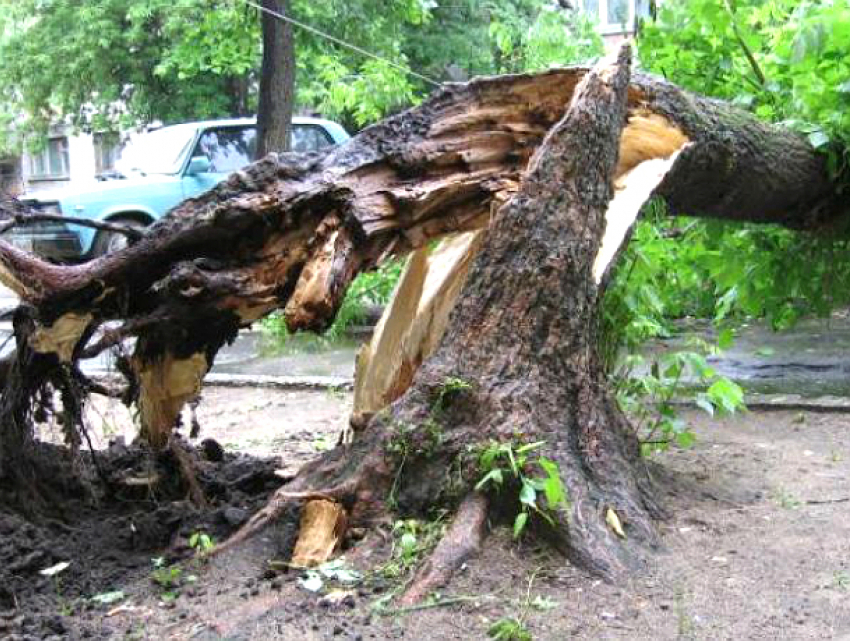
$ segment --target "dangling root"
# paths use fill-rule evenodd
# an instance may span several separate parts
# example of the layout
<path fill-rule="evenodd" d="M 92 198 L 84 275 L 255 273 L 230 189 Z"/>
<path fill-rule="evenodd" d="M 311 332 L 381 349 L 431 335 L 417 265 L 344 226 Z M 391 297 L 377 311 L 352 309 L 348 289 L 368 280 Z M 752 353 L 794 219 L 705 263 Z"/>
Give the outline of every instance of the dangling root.
<path fill-rule="evenodd" d="M 183 448 L 176 437 L 172 436 L 169 439 L 169 448 L 177 462 L 182 476 L 186 482 L 189 489 L 189 494 L 193 504 L 199 508 L 206 508 L 208 505 L 204 492 L 197 480 L 194 464 L 188 454 Z"/>
<path fill-rule="evenodd" d="M 409 606 L 418 603 L 432 591 L 447 584 L 453 574 L 465 561 L 479 553 L 485 534 L 488 509 L 488 499 L 480 492 L 471 492 L 462 502 L 448 530 L 430 557 L 418 572 L 411 585 L 401 599 L 400 606 Z"/>

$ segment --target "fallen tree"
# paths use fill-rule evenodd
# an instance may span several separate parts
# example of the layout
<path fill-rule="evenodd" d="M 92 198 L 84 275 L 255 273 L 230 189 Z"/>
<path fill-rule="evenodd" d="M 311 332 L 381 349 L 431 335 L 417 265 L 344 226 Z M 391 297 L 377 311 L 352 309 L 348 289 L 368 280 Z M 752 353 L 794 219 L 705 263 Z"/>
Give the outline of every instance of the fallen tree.
<path fill-rule="evenodd" d="M 839 222 L 843 211 L 821 157 L 797 134 L 767 125 L 723 103 L 694 96 L 652 76 L 631 75 L 628 50 L 592 72 L 581 68 L 481 79 L 445 87 L 420 106 L 367 129 L 344 146 L 326 153 L 270 155 L 202 196 L 182 203 L 133 246 L 83 265 L 55 267 L 0 242 L 0 279 L 23 298 L 15 317 L 16 354 L 7 371 L 0 413 L 0 477 L 38 489 L 37 461 L 30 456 L 33 418 L 60 392 L 70 442 L 79 443 L 80 403 L 93 386 L 79 370 L 79 362 L 134 336 L 133 352 L 118 361 L 128 383 L 119 393 L 139 407 L 142 435 L 154 448 L 179 447 L 171 435 L 183 405 L 196 396 L 218 350 L 242 328 L 276 309 L 283 309 L 290 330 L 323 329 L 330 323 L 352 278 L 389 257 L 414 250 L 447 233 L 488 228 L 438 348 L 427 360 L 415 356 L 384 410 L 364 413 L 351 446 L 334 450 L 304 470 L 228 544 L 234 544 L 271 520 L 292 500 L 328 499 L 344 507 L 348 524 L 364 527 L 395 511 L 420 514 L 438 506 L 457 509 L 458 518 L 407 598 L 412 600 L 447 578 L 454 566 L 477 548 L 487 512 L 529 509 L 525 481 L 538 489 L 532 511 L 544 532 L 581 565 L 608 576 L 632 565 L 642 544 L 655 544 L 653 518 L 659 515 L 633 434 L 607 387 L 596 351 L 596 312 L 606 274 L 642 205 L 651 196 L 663 198 L 673 213 L 782 224 L 797 229 L 816 229 Z M 528 449 L 525 468 L 504 474 L 500 501 L 490 501 L 476 488 L 483 475 L 502 464 L 491 443 L 513 456 Z"/>

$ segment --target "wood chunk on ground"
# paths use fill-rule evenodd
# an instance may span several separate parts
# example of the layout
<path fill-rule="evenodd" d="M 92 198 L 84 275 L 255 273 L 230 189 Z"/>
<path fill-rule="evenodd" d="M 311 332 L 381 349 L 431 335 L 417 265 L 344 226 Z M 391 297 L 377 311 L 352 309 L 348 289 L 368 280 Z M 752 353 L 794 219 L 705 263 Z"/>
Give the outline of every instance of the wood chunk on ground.
<path fill-rule="evenodd" d="M 302 513 L 299 534 L 291 562 L 294 567 L 313 567 L 326 561 L 339 549 L 345 533 L 347 521 L 346 510 L 338 503 L 327 500 L 312 500 L 305 504 Z"/>

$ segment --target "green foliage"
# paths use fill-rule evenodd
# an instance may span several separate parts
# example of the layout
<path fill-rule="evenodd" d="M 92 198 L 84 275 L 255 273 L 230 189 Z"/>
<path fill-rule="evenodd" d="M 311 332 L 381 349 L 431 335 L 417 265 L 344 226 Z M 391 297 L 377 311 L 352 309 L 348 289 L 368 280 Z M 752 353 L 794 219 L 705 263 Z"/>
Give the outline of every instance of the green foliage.
<path fill-rule="evenodd" d="M 459 395 L 472 389 L 472 384 L 458 377 L 447 377 L 437 392 L 437 397 L 432 406 L 432 414 L 438 415 L 446 410 L 451 402 L 453 402 Z"/>
<path fill-rule="evenodd" d="M 850 98 L 850 2 L 843 0 L 820 2 L 792 0 L 683 0 L 661 4 L 657 23 L 645 25 L 639 43 L 640 59 L 647 68 L 663 74 L 676 83 L 703 93 L 729 99 L 735 104 L 750 109 L 761 118 L 790 125 L 807 135 L 812 145 L 829 153 L 831 167 L 837 175 L 847 172 L 847 149 L 850 142 L 850 114 L 847 109 Z"/>
<path fill-rule="evenodd" d="M 696 351 L 674 351 L 652 359 L 647 370 L 647 359 L 638 355 L 627 356 L 616 370 L 613 379 L 619 403 L 632 419 L 632 424 L 643 444 L 645 453 L 664 450 L 673 442 L 682 447 L 689 447 L 695 440 L 695 436 L 689 425 L 680 418 L 676 402 L 690 395 L 696 404 L 710 414 L 718 413 L 729 414 L 745 409 L 742 389 L 735 383 L 718 375 L 708 364 L 704 354 L 710 351 L 706 344 L 695 344 Z"/>
<path fill-rule="evenodd" d="M 77 0 L 0 0 L 0 125 L 0 150 L 16 150 L 27 141 L 36 146 L 51 123 L 64 120 L 86 129 L 115 130 L 160 120 L 166 123 L 247 114 L 256 109 L 256 92 L 261 56 L 261 28 L 257 11 L 236 0 L 102 0 L 82 3 Z M 462 76 L 539 68 L 552 64 L 566 64 L 598 55 L 602 43 L 587 21 L 571 12 L 553 9 L 547 0 L 453 0 L 450 4 L 428 0 L 398 0 L 389 3 L 366 0 L 291 1 L 292 16 L 324 32 L 440 81 Z M 416 103 L 433 88 L 430 84 L 387 63 L 364 56 L 307 31 L 295 27 L 297 110 L 315 110 L 359 128 Z"/>
<path fill-rule="evenodd" d="M 200 556 L 210 551 L 215 545 L 213 538 L 209 535 L 201 531 L 193 533 L 190 537 L 188 543 L 191 548 L 195 550 L 196 554 Z"/>
<path fill-rule="evenodd" d="M 488 629 L 488 636 L 495 641 L 532 641 L 533 637 L 522 621 L 514 617 L 509 617 L 505 616 L 495 621 Z"/>
<path fill-rule="evenodd" d="M 488 32 L 496 47 L 498 72 L 513 72 L 544 69 L 554 65 L 562 66 L 570 63 L 585 62 L 602 55 L 604 49 L 602 40 L 592 21 L 582 12 L 571 12 L 537 2 L 522 1 L 514 3 L 495 3 Z"/>
<path fill-rule="evenodd" d="M 506 485 L 511 485 L 518 489 L 519 510 L 513 523 L 513 536 L 517 540 L 525 530 L 532 512 L 543 518 L 549 525 L 554 525 L 553 513 L 561 509 L 569 509 L 569 500 L 561 479 L 560 472 L 557 463 L 533 453 L 546 443 L 542 441 L 518 446 L 511 442 L 498 443 L 493 441 L 480 453 L 478 461 L 479 472 L 483 475 L 474 488 L 478 490 L 493 489 L 498 492 Z"/>
<path fill-rule="evenodd" d="M 172 63 L 192 46 L 200 53 L 209 44 L 209 38 L 192 39 L 198 34 L 187 25 L 198 24 L 218 34 L 219 44 L 235 39 L 230 47 L 239 47 L 244 43 L 233 20 L 231 3 L 220 0 L 106 0 L 82 3 L 75 0 L 0 0 L 0 60 L 0 104 L 16 126 L 0 134 L 0 148 L 19 148 L 28 136 L 44 133 L 51 122 L 66 119 L 81 127 L 108 130 L 154 120 L 174 121 L 227 115 L 235 110 L 229 84 L 235 72 L 233 65 L 221 65 L 189 79 L 184 70 Z"/>
<path fill-rule="evenodd" d="M 735 324 L 746 318 L 765 318 L 776 330 L 785 329 L 807 314 L 827 315 L 834 307 L 850 303 L 846 293 L 850 280 L 848 242 L 845 237 L 817 238 L 767 226 L 665 219 L 663 208 L 653 203 L 639 225 L 604 305 L 603 348 L 605 363 L 614 374 L 629 408 L 653 400 L 659 413 L 647 421 L 648 410 L 638 411 L 649 434 L 661 435 L 661 441 L 691 442 L 691 432 L 679 423 L 668 399 L 682 394 L 681 375 L 702 383 L 705 389 L 694 394 L 693 399 L 707 411 L 730 411 L 743 405 L 741 389 L 686 357 L 671 356 L 651 367 L 643 381 L 628 381 L 628 373 L 636 371 L 634 359 L 622 359 L 622 353 L 632 353 L 647 339 L 669 336 L 673 328 L 670 320 L 689 316 L 711 319 L 717 325 L 720 347 L 731 344 Z M 783 123 L 802 132 L 814 147 L 823 150 L 840 184 L 846 182 L 846 150 L 850 135 L 848 112 L 850 65 L 850 1 L 819 2 L 788 0 L 684 0 L 660 5 L 657 22 L 645 24 L 638 43 L 641 64 L 686 88 L 726 99 L 766 120 Z"/>
<path fill-rule="evenodd" d="M 850 243 L 844 239 L 811 238 L 786 230 L 764 226 L 669 218 L 662 203 L 656 201 L 648 205 L 619 264 L 613 280 L 606 293 L 603 308 L 603 358 L 609 371 L 614 368 L 622 352 L 634 353 L 648 339 L 669 336 L 674 329 L 672 320 L 688 317 L 707 318 L 722 326 L 747 318 L 766 318 L 776 330 L 790 327 L 803 315 L 809 313 L 825 316 L 836 306 L 850 303 Z M 728 328 L 722 335 L 727 347 L 731 336 Z"/>
<path fill-rule="evenodd" d="M 445 514 L 441 513 L 435 519 L 428 521 L 413 519 L 398 520 L 393 524 L 392 533 L 392 547 L 388 561 L 382 565 L 378 571 L 379 576 L 390 579 L 399 579 L 407 576 L 419 563 L 421 559 L 431 552 L 441 538 L 445 531 Z"/>
<path fill-rule="evenodd" d="M 488 636 L 492 639 L 506 641 L 530 641 L 534 638 L 525 623 L 530 610 L 546 611 L 557 607 L 558 603 L 542 595 L 532 596 L 532 590 L 535 579 L 542 568 L 538 568 L 529 578 L 524 597 L 517 602 L 519 612 L 517 616 L 504 616 L 494 622 L 488 629 Z"/>
<path fill-rule="evenodd" d="M 643 357 L 636 356 L 651 339 L 669 338 L 682 329 L 677 319 L 700 318 L 712 321 L 717 329 L 718 347 L 723 350 L 732 344 L 736 324 L 751 318 L 764 318 L 777 330 L 788 328 L 805 314 L 827 315 L 835 306 L 850 304 L 850 246 L 845 239 L 811 238 L 791 231 L 764 226 L 692 220 L 668 217 L 662 203 L 649 203 L 603 299 L 601 351 L 606 368 L 613 377 L 622 404 L 636 419 L 644 439 L 654 442 L 651 449 L 663 448 L 673 441 L 685 446 L 693 442 L 693 433 L 679 418 L 673 401 L 690 398 L 707 411 L 730 412 L 743 407 L 742 391 L 737 385 L 719 376 L 704 361 L 716 349 L 699 343 L 678 354 Z"/>
<path fill-rule="evenodd" d="M 164 557 L 157 557 L 152 560 L 153 568 L 151 572 L 151 580 L 163 590 L 163 596 L 168 599 L 172 599 L 176 597 L 176 592 L 183 583 L 183 570 L 178 564 L 167 566 Z"/>

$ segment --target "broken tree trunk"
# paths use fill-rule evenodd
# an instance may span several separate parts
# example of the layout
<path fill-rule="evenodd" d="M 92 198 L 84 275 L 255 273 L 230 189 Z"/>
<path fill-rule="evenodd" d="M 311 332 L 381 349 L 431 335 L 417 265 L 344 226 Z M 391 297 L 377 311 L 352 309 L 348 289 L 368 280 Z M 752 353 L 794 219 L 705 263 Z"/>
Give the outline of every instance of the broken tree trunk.
<path fill-rule="evenodd" d="M 619 412 L 606 393 L 593 349 L 596 291 L 609 261 L 595 261 L 605 222 L 622 237 L 650 193 L 665 199 L 674 213 L 779 223 L 800 229 L 832 223 L 842 213 L 822 158 L 801 138 L 720 103 L 691 95 L 654 77 L 628 75 L 623 64 L 591 76 L 581 68 L 482 79 L 444 87 L 422 105 L 365 130 L 342 147 L 322 153 L 270 155 L 200 197 L 184 202 L 131 247 L 80 266 L 54 266 L 0 242 L 0 280 L 20 294 L 29 327 L 16 336 L 26 346 L 8 375 L 0 415 L 0 475 L 12 476 L 26 458 L 31 408 L 53 388 L 79 393 L 77 361 L 135 336 L 134 354 L 119 363 L 129 382 L 126 396 L 141 407 L 142 433 L 154 447 L 166 447 L 181 406 L 196 395 L 218 349 L 242 328 L 276 309 L 283 309 L 290 329 L 322 329 L 330 323 L 353 277 L 391 255 L 409 252 L 444 234 L 488 227 L 492 210 L 499 210 L 441 349 L 418 373 L 414 386 L 386 415 L 375 418 L 349 452 L 336 451 L 294 483 L 307 496 L 325 491 L 345 503 L 355 523 L 384 514 L 389 493 L 404 510 L 461 499 L 474 474 L 474 459 L 451 458 L 457 444 L 485 443 L 492 438 L 522 440 L 544 432 L 573 498 L 572 522 L 562 513 L 555 530 L 577 559 L 606 572 L 623 562 L 597 517 L 598 505 L 607 501 L 620 515 L 631 538 L 652 539 L 645 478 Z M 396 448 L 435 449 L 435 460 L 462 466 L 458 489 L 435 495 L 437 469 L 420 456 L 400 458 L 387 449 L 395 438 Z M 423 434 L 435 397 L 450 376 L 474 386 L 443 412 L 431 437 Z M 26 370 L 25 352 L 46 358 L 49 366 Z M 245 532 L 275 513 L 274 503 Z M 612 179 L 620 189 L 609 207 Z"/>
<path fill-rule="evenodd" d="M 404 514 L 425 514 L 437 507 L 459 510 L 445 541 L 402 600 L 410 604 L 447 579 L 451 571 L 479 547 L 488 505 L 476 490 L 488 471 L 486 451 L 495 442 L 517 455 L 525 445 L 539 443 L 521 474 L 502 469 L 503 487 L 492 503 L 498 511 L 545 513 L 536 525 L 581 566 L 609 578 L 641 563 L 643 547 L 657 542 L 652 519 L 660 514 L 635 437 L 608 387 L 597 350 L 597 310 L 606 269 L 642 204 L 655 192 L 684 207 L 687 196 L 671 178 L 681 165 L 703 174 L 691 212 L 761 220 L 763 213 L 755 208 L 744 214 L 747 195 L 728 190 L 729 182 L 717 183 L 705 169 L 715 157 L 728 165 L 735 156 L 709 143 L 710 154 L 700 160 L 699 142 L 655 114 L 629 115 L 635 89 L 629 88 L 629 56 L 624 50 L 617 63 L 587 74 L 572 96 L 570 108 L 537 148 L 516 191 L 494 216 L 438 348 L 413 375 L 402 365 L 391 385 L 381 381 L 380 364 L 365 369 L 380 391 L 369 410 L 379 408 L 382 398 L 397 397 L 408 378 L 413 383 L 399 399 L 366 422 L 350 450 L 338 449 L 304 471 L 287 489 L 288 496 L 319 491 L 345 505 L 355 526 L 369 525 L 394 510 Z M 409 288 L 412 299 L 396 300 L 372 347 L 388 357 L 417 327 L 407 308 L 417 308 L 427 277 L 415 256 L 399 291 Z M 791 215 L 775 210 L 772 218 L 796 225 L 822 224 L 836 209 L 826 186 L 807 207 L 799 173 L 789 172 L 785 188 L 783 206 L 796 211 Z M 556 475 L 566 490 L 568 505 L 538 493 L 532 510 L 522 487 Z M 259 528 L 281 508 L 282 501 L 255 517 L 233 541 L 238 541 Z M 406 363 L 404 353 L 422 354 L 426 341 L 414 342 L 414 347 L 392 357 Z M 402 328 L 386 338 L 387 325 L 399 321 Z M 707 107 L 715 116 L 726 107 L 711 102 Z M 812 171 L 823 169 L 816 158 L 809 156 Z M 706 193 L 714 193 L 723 203 L 707 199 Z"/>
<path fill-rule="evenodd" d="M 606 383 L 596 348 L 597 306 L 600 290 L 592 269 L 605 231 L 605 214 L 612 196 L 621 132 L 626 120 L 629 62 L 626 49 L 616 64 L 588 74 L 578 87 L 565 117 L 551 130 L 533 158 L 518 192 L 495 215 L 439 348 L 419 369 L 408 392 L 368 424 L 348 453 L 339 452 L 295 481 L 295 490 L 319 486 L 348 506 L 354 522 L 384 513 L 389 499 L 404 513 L 424 513 L 438 505 L 458 505 L 488 470 L 480 466 L 487 443 L 508 444 L 516 457 L 525 444 L 544 443 L 522 473 L 504 471 L 501 508 L 518 513 L 523 478 L 544 478 L 553 463 L 570 504 L 538 502 L 534 506 L 548 516 L 539 526 L 582 566 L 609 577 L 632 565 L 634 543 L 653 544 L 656 538 L 651 519 L 659 514 L 635 438 Z M 608 511 L 612 509 L 626 528 L 628 546 L 605 524 Z M 454 549 L 465 552 L 478 544 L 464 541 L 453 527 Z M 455 561 L 444 552 L 438 566 L 451 567 Z M 582 151 L 581 163 L 570 160 L 577 149 Z M 419 595 L 423 589 L 414 583 L 410 595 Z M 470 527 L 468 537 L 481 536 Z"/>

